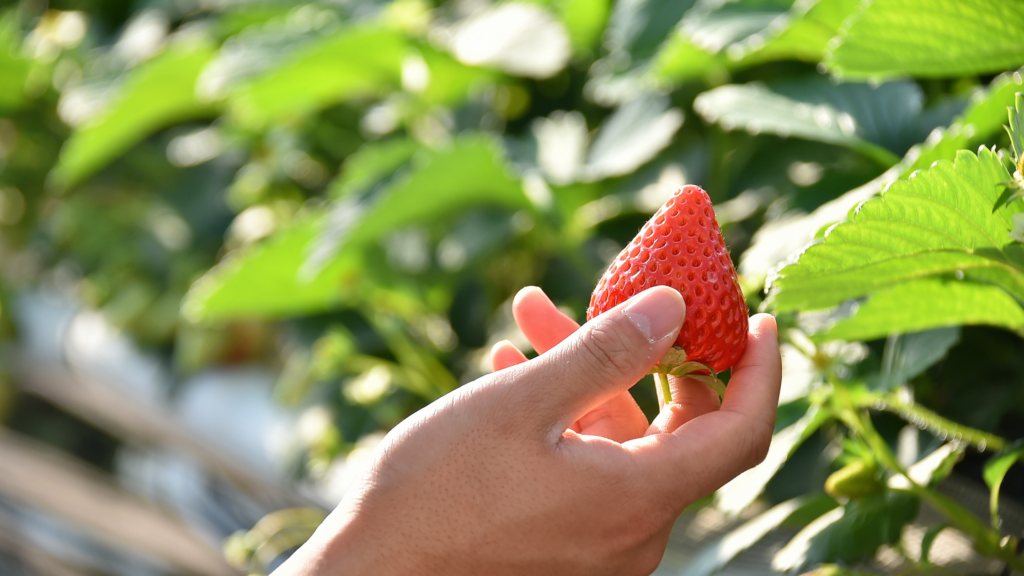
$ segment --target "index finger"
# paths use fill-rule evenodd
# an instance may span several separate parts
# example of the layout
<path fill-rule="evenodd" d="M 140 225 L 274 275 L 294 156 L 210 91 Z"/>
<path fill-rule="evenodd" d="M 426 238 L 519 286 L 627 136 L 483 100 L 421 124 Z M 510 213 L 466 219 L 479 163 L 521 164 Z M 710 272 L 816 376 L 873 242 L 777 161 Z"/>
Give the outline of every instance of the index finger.
<path fill-rule="evenodd" d="M 512 309 L 515 321 L 539 355 L 551 349 L 577 330 L 579 326 L 576 322 L 560 311 L 539 287 L 532 286 L 521 289 L 514 299 Z"/>

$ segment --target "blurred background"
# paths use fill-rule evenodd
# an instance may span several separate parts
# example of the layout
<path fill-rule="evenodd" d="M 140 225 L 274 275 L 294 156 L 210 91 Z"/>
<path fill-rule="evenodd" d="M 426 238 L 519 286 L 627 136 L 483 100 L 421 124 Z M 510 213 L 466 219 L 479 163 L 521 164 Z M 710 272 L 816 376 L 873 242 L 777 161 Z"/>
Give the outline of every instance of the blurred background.
<path fill-rule="evenodd" d="M 963 37 L 936 36 L 924 14 L 943 12 L 924 0 L 616 0 L 1 0 L 0 19 L 0 573 L 6 575 L 265 575 L 310 534 L 360 473 L 375 445 L 394 424 L 443 394 L 490 371 L 488 348 L 504 338 L 530 350 L 511 318 L 510 300 L 521 287 L 537 284 L 580 323 L 597 277 L 655 209 L 681 184 L 698 183 L 709 192 L 752 311 L 761 305 L 768 275 L 885 184 L 984 143 L 1007 148 L 1006 111 L 1021 83 L 1023 17 L 1016 2 L 965 0 L 960 8 L 1005 12 L 976 22 Z M 927 569 L 1005 575 L 1003 562 L 978 552 L 964 532 L 944 529 L 936 511 L 890 494 L 824 549 L 812 548 L 787 565 L 778 552 L 803 526 L 844 504 L 849 494 L 822 491 L 826 477 L 853 461 L 872 461 L 841 422 L 814 415 L 820 394 L 882 375 L 886 389 L 914 390 L 929 424 L 906 425 L 907 414 L 873 413 L 876 428 L 908 466 L 946 448 L 941 489 L 987 520 L 990 501 L 982 474 L 986 449 L 1024 436 L 1024 339 L 1005 327 L 955 326 L 897 339 L 879 333 L 853 341 L 811 338 L 828 316 L 781 314 L 786 372 L 776 445 L 767 463 L 682 516 L 659 574 L 762 573 L 838 562 L 861 570 L 905 574 Z M 1003 532 L 1021 535 L 1024 475 L 1013 468 L 1002 484 Z M 652 381 L 632 389 L 649 416 L 658 410 Z M 972 50 L 992 57 L 959 58 Z"/>

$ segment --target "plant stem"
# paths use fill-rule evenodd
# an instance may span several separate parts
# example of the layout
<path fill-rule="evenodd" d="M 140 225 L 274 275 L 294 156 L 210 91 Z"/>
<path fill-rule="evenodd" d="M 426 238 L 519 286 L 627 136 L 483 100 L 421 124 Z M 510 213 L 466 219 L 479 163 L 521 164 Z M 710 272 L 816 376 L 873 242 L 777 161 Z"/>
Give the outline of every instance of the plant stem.
<path fill-rule="evenodd" d="M 1002 534 L 997 530 L 989 528 L 972 513 L 949 497 L 928 488 L 912 483 L 910 491 L 925 500 L 947 517 L 952 525 L 970 536 L 975 542 L 975 548 L 979 553 L 997 558 L 1004 562 L 1017 572 L 1024 573 L 1024 560 L 1016 555 L 1013 550 L 1000 545 Z"/>
<path fill-rule="evenodd" d="M 656 373 L 656 377 L 659 382 L 663 394 L 663 398 L 665 405 L 671 403 L 672 399 L 672 395 L 669 383 L 668 375 L 660 372 Z"/>
<path fill-rule="evenodd" d="M 875 452 L 880 462 L 892 471 L 903 475 L 909 482 L 909 487 L 904 490 L 927 501 L 945 516 L 953 526 L 970 536 L 974 541 L 975 548 L 979 553 L 999 559 L 1018 572 L 1024 573 L 1024 559 L 1017 557 L 1012 547 L 1004 547 L 999 544 L 1003 536 L 998 530 L 990 528 L 972 513 L 952 499 L 928 487 L 915 483 L 900 466 L 885 440 L 875 430 L 868 417 L 860 412 L 848 394 L 835 394 L 833 398 L 836 403 L 837 413 L 841 420 L 857 433 L 862 435 Z M 923 414 L 933 421 L 930 415 L 959 428 L 963 440 L 969 441 L 964 433 L 964 428 L 920 407 L 901 402 L 897 404 L 900 408 L 914 409 L 917 415 Z M 969 429 L 985 436 L 991 436 L 1005 445 L 1004 439 Z"/>
<path fill-rule="evenodd" d="M 981 450 L 992 449 L 998 451 L 1006 447 L 1009 443 L 1001 437 L 965 426 L 947 419 L 930 410 L 912 402 L 907 402 L 899 398 L 894 393 L 883 396 L 869 396 L 860 402 L 861 407 L 867 407 L 892 413 L 909 422 L 925 429 L 934 434 L 947 437 L 954 441 L 965 442 Z"/>

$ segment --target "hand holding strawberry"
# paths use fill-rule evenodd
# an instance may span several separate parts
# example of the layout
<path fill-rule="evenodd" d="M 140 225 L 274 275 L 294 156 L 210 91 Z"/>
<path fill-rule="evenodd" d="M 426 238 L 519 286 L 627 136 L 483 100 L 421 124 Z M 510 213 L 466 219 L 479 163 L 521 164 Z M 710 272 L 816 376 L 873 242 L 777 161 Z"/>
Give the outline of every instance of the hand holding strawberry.
<path fill-rule="evenodd" d="M 505 343 L 493 353 L 509 366 L 462 387 L 425 408 L 391 431 L 377 450 L 369 473 L 356 484 L 314 535 L 274 576 L 316 576 L 332 574 L 506 575 L 650 575 L 660 563 L 675 518 L 686 507 L 764 458 L 773 430 L 780 380 L 780 363 L 775 324 L 769 315 L 751 318 L 747 351 L 737 365 L 720 409 L 699 413 L 679 404 L 667 405 L 643 436 L 616 409 L 629 390 L 675 343 L 686 314 L 681 294 L 663 286 L 641 293 L 578 329 L 534 288 L 517 298 L 517 319 L 536 347 L 548 350 L 528 361 Z"/>

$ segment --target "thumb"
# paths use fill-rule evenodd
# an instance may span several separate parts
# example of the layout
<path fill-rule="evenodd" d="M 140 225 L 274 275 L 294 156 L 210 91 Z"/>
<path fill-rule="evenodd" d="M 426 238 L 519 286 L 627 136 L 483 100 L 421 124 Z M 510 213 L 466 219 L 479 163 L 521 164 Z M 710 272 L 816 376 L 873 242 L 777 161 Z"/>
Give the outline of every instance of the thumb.
<path fill-rule="evenodd" d="M 558 425 L 560 430 L 600 404 L 633 385 L 649 371 L 673 345 L 685 316 L 685 304 L 680 293 L 669 287 L 661 286 L 646 290 L 589 322 L 555 347 L 524 366 L 523 379 L 535 384 L 529 388 L 535 397 L 531 399 L 532 413 L 543 420 L 542 426 Z"/>

